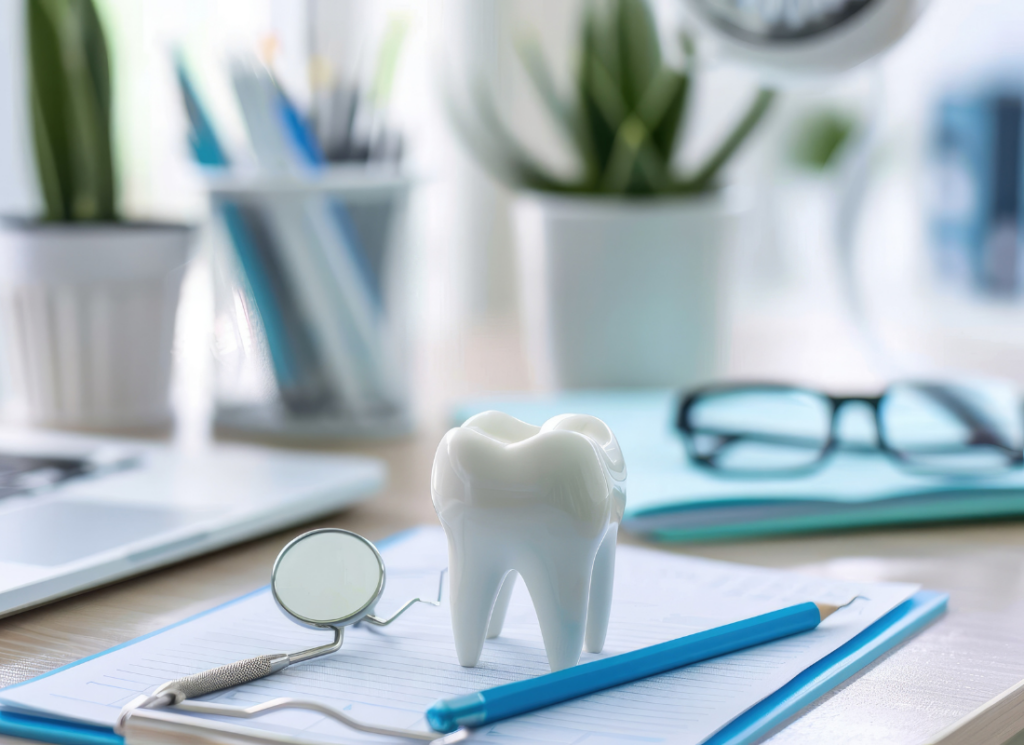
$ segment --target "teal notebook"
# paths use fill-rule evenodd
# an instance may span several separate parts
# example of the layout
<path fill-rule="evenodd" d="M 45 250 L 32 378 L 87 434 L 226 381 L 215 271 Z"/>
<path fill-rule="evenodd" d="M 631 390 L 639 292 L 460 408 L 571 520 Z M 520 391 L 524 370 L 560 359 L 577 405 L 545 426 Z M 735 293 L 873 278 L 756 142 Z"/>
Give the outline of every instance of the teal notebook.
<path fill-rule="evenodd" d="M 675 391 L 576 392 L 549 396 L 502 396 L 467 402 L 459 406 L 452 417 L 456 424 L 483 410 L 499 409 L 531 424 L 540 424 L 552 416 L 568 412 L 589 414 L 603 419 L 616 434 L 626 460 L 628 476 L 626 512 L 623 525 L 629 530 L 663 540 L 697 541 L 892 524 L 985 519 L 1024 515 L 1024 470 L 1018 468 L 993 477 L 972 479 L 917 475 L 900 469 L 881 453 L 857 451 L 837 451 L 819 471 L 804 477 L 760 479 L 715 476 L 714 472 L 692 465 L 685 456 L 683 443 L 674 425 L 680 395 Z"/>
<path fill-rule="evenodd" d="M 316 631 L 300 630 L 278 614 L 265 588 L 183 622 L 0 692 L 0 733 L 66 745 L 123 745 L 123 740 L 106 727 L 70 722 L 50 713 L 47 717 L 30 715 L 23 709 L 34 700 L 50 712 L 62 712 L 69 695 L 73 696 L 82 721 L 88 721 L 89 712 L 115 712 L 122 705 L 120 697 L 133 697 L 139 689 L 131 689 L 132 681 L 140 681 L 149 689 L 167 678 L 167 670 L 182 662 L 174 649 L 183 649 L 211 664 L 221 663 L 217 650 L 241 657 L 252 653 L 252 648 L 239 648 L 239 642 L 289 644 L 281 634 L 303 633 L 318 639 Z M 790 581 L 801 592 L 813 591 L 815 581 L 819 592 L 869 592 L 877 603 L 887 594 L 892 600 L 838 638 L 829 651 L 802 669 L 700 741 L 717 745 L 740 745 L 754 741 L 939 617 L 946 610 L 947 594 L 914 590 L 911 586 L 888 584 L 859 585 L 795 576 L 785 581 L 781 572 L 701 560 L 640 553 L 636 548 L 620 552 L 624 572 L 637 562 L 684 562 L 698 573 L 709 571 L 722 580 L 730 571 L 756 598 L 768 588 Z M 355 691 L 387 691 L 386 698 L 404 695 L 382 674 L 388 663 L 412 678 L 449 680 L 460 668 L 445 657 L 454 654 L 449 650 L 426 668 L 418 667 L 416 658 L 433 658 L 432 648 L 420 649 L 418 656 L 402 652 L 403 637 L 411 632 L 394 631 L 386 647 L 359 637 L 381 633 L 353 630 L 342 652 L 310 665 L 305 672 L 285 673 L 224 694 L 223 703 L 251 703 L 256 692 L 264 698 L 283 694 L 306 696 L 340 679 L 332 676 L 332 665 L 346 670 Z M 843 634 L 840 628 L 814 630 L 803 642 L 796 637 L 732 655 L 717 665 L 713 662 L 687 668 L 698 691 L 714 683 L 716 673 L 730 680 L 740 676 L 744 665 L 760 668 L 807 648 L 819 634 Z M 394 602 L 410 588 L 400 586 L 414 580 L 410 573 L 419 561 L 443 562 L 446 552 L 438 529 L 419 529 L 397 536 L 382 547 L 389 566 L 389 586 L 397 584 Z M 274 731 L 285 725 L 311 741 L 338 742 L 338 735 L 318 730 L 315 723 L 288 719 L 269 726 Z M 492 733 L 509 742 L 530 740 L 538 719 L 511 720 Z M 530 667 L 530 652 L 512 637 L 504 642 L 510 648 L 493 656 L 513 655 L 518 676 Z M 668 691 L 665 676 L 632 684 L 625 695 L 639 699 L 646 691 Z M 396 717 L 423 704 L 407 700 L 386 717 Z M 363 719 L 373 713 L 374 706 L 356 704 L 353 713 Z M 501 666 L 485 664 L 476 674 L 487 677 L 498 674 Z M 429 616 L 423 614 L 414 634 L 430 639 L 433 632 L 419 628 Z M 621 737 L 632 745 L 661 738 Z M 608 691 L 596 703 L 600 712 L 608 707 Z M 100 679 L 90 667 L 107 670 Z M 673 623 L 689 623 L 685 618 L 673 617 Z M 253 639 L 247 624 L 259 633 Z M 686 678 L 686 672 L 665 674 Z M 750 681 L 736 684 L 741 691 Z M 410 726 L 396 719 L 392 724 Z"/>

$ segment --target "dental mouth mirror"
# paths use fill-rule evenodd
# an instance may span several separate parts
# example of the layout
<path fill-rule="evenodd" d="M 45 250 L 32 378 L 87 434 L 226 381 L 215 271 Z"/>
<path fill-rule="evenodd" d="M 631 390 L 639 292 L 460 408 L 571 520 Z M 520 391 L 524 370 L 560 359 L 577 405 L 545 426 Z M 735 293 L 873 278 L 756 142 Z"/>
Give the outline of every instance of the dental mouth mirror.
<path fill-rule="evenodd" d="M 440 737 L 439 733 L 374 726 L 362 723 L 339 711 L 298 700 L 283 698 L 246 708 L 190 700 L 227 688 L 251 682 L 280 671 L 293 664 L 336 652 L 342 647 L 345 627 L 364 622 L 376 626 L 388 626 L 416 603 L 440 606 L 444 571 L 440 576 L 437 599 L 412 598 L 386 619 L 374 615 L 374 609 L 385 588 L 386 570 L 383 558 L 372 543 L 358 534 L 345 530 L 329 528 L 304 533 L 287 544 L 277 557 L 271 573 L 271 593 L 276 604 L 289 619 L 302 626 L 334 631 L 334 638 L 330 643 L 296 652 L 267 654 L 228 664 L 163 684 L 151 694 L 144 694 L 123 707 L 116 729 L 122 732 L 130 715 L 138 715 L 139 710 L 170 706 L 193 713 L 249 718 L 283 708 L 306 708 L 316 706 L 316 710 L 360 731 L 432 741 Z M 454 732 L 442 742 L 456 742 L 466 735 L 453 738 Z"/>

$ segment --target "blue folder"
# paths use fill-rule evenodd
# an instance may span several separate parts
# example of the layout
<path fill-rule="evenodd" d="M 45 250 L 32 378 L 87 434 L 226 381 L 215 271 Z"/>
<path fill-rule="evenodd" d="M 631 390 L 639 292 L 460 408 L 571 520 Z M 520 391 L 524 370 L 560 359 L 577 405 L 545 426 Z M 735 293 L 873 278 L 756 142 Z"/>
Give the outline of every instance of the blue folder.
<path fill-rule="evenodd" d="M 707 745 L 741 745 L 752 742 L 928 625 L 946 610 L 948 594 L 932 591 L 920 591 L 841 647 L 805 670 L 784 686 L 748 710 L 706 741 Z M 110 729 L 0 711 L 0 734 L 64 745 L 124 745 L 124 740 Z M 46 677 L 121 648 L 128 646 L 219 609 L 214 608 L 173 625 L 57 669 L 39 677 Z M 401 540 L 412 531 L 406 531 L 378 543 L 379 548 Z"/>
<path fill-rule="evenodd" d="M 454 411 L 453 424 L 459 424 L 476 413 L 495 408 L 537 426 L 553 416 L 568 412 L 593 415 L 605 421 L 617 436 L 628 470 L 627 503 L 623 523 L 628 530 L 662 540 L 701 541 L 891 524 L 986 519 L 1024 515 L 1024 469 L 1016 468 L 985 478 L 958 478 L 914 473 L 900 468 L 882 453 L 854 449 L 837 451 L 820 469 L 806 476 L 782 478 L 725 477 L 691 463 L 685 454 L 684 443 L 674 425 L 680 398 L 679 392 L 668 390 L 575 391 L 551 396 L 507 395 L 465 402 Z"/>

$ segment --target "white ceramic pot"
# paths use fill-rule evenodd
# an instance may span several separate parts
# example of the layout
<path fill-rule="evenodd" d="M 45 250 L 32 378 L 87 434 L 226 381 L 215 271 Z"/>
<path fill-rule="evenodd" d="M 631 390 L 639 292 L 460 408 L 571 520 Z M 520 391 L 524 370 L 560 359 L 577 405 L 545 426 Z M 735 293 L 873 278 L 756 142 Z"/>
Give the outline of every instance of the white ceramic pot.
<path fill-rule="evenodd" d="M 725 253 L 730 216 L 723 195 L 713 194 L 698 197 L 634 199 L 528 193 L 517 199 L 516 223 L 520 265 L 520 299 L 528 354 L 537 383 L 548 388 L 655 386 L 685 388 L 711 379 L 721 371 Z"/>
<path fill-rule="evenodd" d="M 4 419 L 36 425 L 83 428 L 147 428 L 164 426 L 170 421 L 169 385 L 176 310 L 193 230 L 184 226 L 149 224 L 66 224 L 11 221 L 0 223 L 0 366 L 4 375 Z"/>

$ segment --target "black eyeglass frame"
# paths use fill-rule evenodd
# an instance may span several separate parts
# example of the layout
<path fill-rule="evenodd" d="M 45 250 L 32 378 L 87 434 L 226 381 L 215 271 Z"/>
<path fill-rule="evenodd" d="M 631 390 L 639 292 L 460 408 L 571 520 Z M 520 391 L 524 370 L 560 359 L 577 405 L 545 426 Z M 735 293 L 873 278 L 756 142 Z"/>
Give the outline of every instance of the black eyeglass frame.
<path fill-rule="evenodd" d="M 676 419 L 676 427 L 682 434 L 687 455 L 694 463 L 723 475 L 745 478 L 784 477 L 809 474 L 821 468 L 838 447 L 837 429 L 838 413 L 844 405 L 855 402 L 866 404 L 872 409 L 876 431 L 878 446 L 871 449 L 885 454 L 902 467 L 914 472 L 937 474 L 952 477 L 959 475 L 977 477 L 977 472 L 938 471 L 915 465 L 909 455 L 891 446 L 887 438 L 881 415 L 881 405 L 892 390 L 892 386 L 888 387 L 879 396 L 835 396 L 813 389 L 796 385 L 761 383 L 724 383 L 708 385 L 689 392 L 681 400 Z M 829 430 L 827 438 L 814 461 L 793 468 L 762 470 L 732 470 L 720 467 L 714 462 L 717 454 L 703 455 L 697 451 L 693 437 L 703 430 L 693 428 L 689 414 L 703 396 L 741 392 L 798 393 L 817 397 L 829 407 Z M 1021 466 L 1024 462 L 1024 449 L 1009 447 L 999 433 L 971 413 L 970 408 L 957 401 L 948 388 L 939 383 L 925 383 L 914 381 L 901 381 L 931 394 L 971 429 L 971 440 L 964 444 L 963 450 L 982 445 L 996 447 L 1007 453 L 1009 461 L 1001 472 Z"/>

